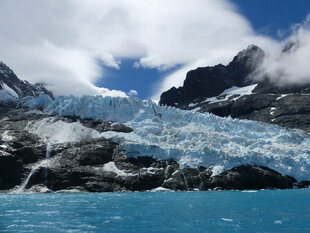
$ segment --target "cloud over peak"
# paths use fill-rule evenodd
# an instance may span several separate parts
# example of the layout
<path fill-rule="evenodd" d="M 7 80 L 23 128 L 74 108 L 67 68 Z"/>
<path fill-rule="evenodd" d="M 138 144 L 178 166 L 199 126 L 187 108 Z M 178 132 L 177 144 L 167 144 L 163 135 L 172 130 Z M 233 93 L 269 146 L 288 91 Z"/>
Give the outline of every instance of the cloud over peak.
<path fill-rule="evenodd" d="M 267 54 L 262 65 L 254 77 L 254 78 L 259 79 L 268 77 L 270 81 L 280 86 L 287 85 L 297 85 L 310 84 L 310 71 L 309 67 L 310 55 L 310 15 L 308 15 L 303 23 L 294 25 L 292 27 L 292 31 L 291 35 L 281 43 L 281 47 L 277 50 L 273 50 Z"/>

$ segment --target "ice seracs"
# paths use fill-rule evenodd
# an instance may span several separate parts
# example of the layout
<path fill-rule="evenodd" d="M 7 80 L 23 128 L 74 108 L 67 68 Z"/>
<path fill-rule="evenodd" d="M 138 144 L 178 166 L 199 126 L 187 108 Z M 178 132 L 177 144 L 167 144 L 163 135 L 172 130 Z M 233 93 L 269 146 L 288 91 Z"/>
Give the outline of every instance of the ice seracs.
<path fill-rule="evenodd" d="M 94 131 L 87 132 L 87 137 L 104 137 L 120 143 L 121 148 L 125 150 L 128 156 L 150 156 L 160 159 L 173 159 L 183 166 L 195 167 L 204 166 L 213 169 L 214 175 L 243 164 L 253 164 L 266 166 L 284 174 L 289 175 L 299 180 L 310 180 L 310 137 L 306 132 L 299 130 L 291 130 L 277 126 L 250 121 L 227 118 L 221 118 L 211 114 L 180 110 L 172 107 L 160 106 L 150 101 L 142 101 L 132 97 L 127 98 L 92 96 L 84 96 L 80 98 L 72 96 L 60 97 L 53 100 L 43 95 L 36 98 L 28 98 L 20 100 L 20 105 L 33 108 L 42 108 L 45 112 L 62 116 L 72 116 L 121 122 L 135 130 L 131 133 L 107 132 L 101 133 Z M 77 122 L 72 123 L 47 121 L 43 121 L 28 126 L 28 130 L 46 140 L 47 134 L 54 135 L 54 143 L 77 140 L 73 135 L 83 134 L 82 126 Z M 59 134 L 59 128 L 64 130 L 65 135 Z"/>

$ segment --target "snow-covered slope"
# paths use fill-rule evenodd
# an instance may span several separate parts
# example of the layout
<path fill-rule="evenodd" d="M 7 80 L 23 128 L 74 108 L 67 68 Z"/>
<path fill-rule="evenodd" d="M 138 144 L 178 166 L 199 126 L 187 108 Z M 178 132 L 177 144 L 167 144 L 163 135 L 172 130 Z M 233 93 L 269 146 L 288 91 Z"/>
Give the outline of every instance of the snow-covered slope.
<path fill-rule="evenodd" d="M 230 100 L 230 101 L 234 101 L 245 95 L 251 95 L 253 90 L 254 90 L 257 85 L 258 84 L 253 84 L 244 87 L 240 87 L 234 86 L 223 91 L 220 95 L 212 97 L 206 98 L 202 101 L 201 102 L 193 103 L 188 104 L 188 109 L 192 109 L 193 110 L 198 111 L 202 108 L 198 107 L 196 108 L 197 105 L 201 105 L 202 103 L 206 103 L 210 104 L 222 102 Z M 191 108 L 196 107 L 193 109 Z"/>
<path fill-rule="evenodd" d="M 17 93 L 3 82 L 0 79 L 0 101 L 3 102 L 15 102 L 19 97 Z"/>
<path fill-rule="evenodd" d="M 122 122 L 134 129 L 132 133 L 105 132 L 101 133 L 85 130 L 83 126 L 77 123 L 64 123 L 60 126 L 57 122 L 52 121 L 36 122 L 28 126 L 28 130 L 53 143 L 57 143 L 61 137 L 61 142 L 79 140 L 84 134 L 88 137 L 105 137 L 117 141 L 129 156 L 141 156 L 146 155 L 161 159 L 174 159 L 183 166 L 195 167 L 200 165 L 212 168 L 215 174 L 242 164 L 254 164 L 267 166 L 284 174 L 292 176 L 298 180 L 310 180 L 310 137 L 306 132 L 298 130 L 291 130 L 277 126 L 259 123 L 252 121 L 218 117 L 207 113 L 203 114 L 164 106 L 160 106 L 150 101 L 141 101 L 135 98 L 120 98 L 93 96 L 85 96 L 80 98 L 72 96 L 60 97 L 53 100 L 48 96 L 41 94 L 38 98 L 28 97 L 24 98 L 20 101 L 19 106 L 33 108 L 40 108 L 49 113 L 64 116 L 75 116 L 83 118 L 89 118 Z M 52 134 L 55 139 L 47 136 Z M 77 139 L 76 134 L 81 134 Z"/>
<path fill-rule="evenodd" d="M 9 102 L 13 102 L 17 101 L 17 98 L 13 96 L 8 92 L 5 90 L 0 90 L 0 102 L 6 103 Z"/>

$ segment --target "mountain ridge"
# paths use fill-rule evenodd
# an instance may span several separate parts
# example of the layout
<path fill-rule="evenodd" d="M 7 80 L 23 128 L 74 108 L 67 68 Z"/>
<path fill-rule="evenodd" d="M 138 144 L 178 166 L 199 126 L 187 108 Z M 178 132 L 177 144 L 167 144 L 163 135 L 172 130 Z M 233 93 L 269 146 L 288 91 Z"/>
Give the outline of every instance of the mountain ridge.
<path fill-rule="evenodd" d="M 203 113 L 208 112 L 224 117 L 230 116 L 236 118 L 254 120 L 273 124 L 277 124 L 285 127 L 302 129 L 310 132 L 310 110 L 309 106 L 310 98 L 310 84 L 297 84 L 279 85 L 271 81 L 273 78 L 266 75 L 259 80 L 254 79 L 255 72 L 261 72 L 260 67 L 263 61 L 265 54 L 259 47 L 253 45 L 240 52 L 234 58 L 227 66 L 219 65 L 211 67 L 198 68 L 187 73 L 183 86 L 178 88 L 173 87 L 162 94 L 159 103 L 163 105 L 173 106 L 181 109 L 198 111 Z M 255 84 L 257 85 L 246 95 L 234 92 L 234 95 L 225 93 L 232 88 L 239 88 L 248 87 Z M 283 53 L 287 53 L 290 49 L 283 50 Z"/>

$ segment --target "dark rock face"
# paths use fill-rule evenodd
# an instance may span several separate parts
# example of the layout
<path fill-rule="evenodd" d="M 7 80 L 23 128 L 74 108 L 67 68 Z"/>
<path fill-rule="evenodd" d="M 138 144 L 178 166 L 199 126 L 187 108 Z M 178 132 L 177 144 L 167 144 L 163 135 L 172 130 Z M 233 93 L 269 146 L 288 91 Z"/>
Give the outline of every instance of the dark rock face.
<path fill-rule="evenodd" d="M 18 94 L 19 98 L 27 96 L 32 96 L 36 97 L 40 95 L 41 94 L 46 94 L 53 98 L 53 96 L 52 92 L 48 91 L 44 86 L 42 83 L 30 84 L 29 82 L 20 80 L 12 70 L 2 62 L 0 62 L 0 90 L 4 90 L 3 84 L 5 84 L 10 88 L 12 89 Z"/>
<path fill-rule="evenodd" d="M 124 124 L 118 123 L 114 123 L 106 121 L 95 120 L 91 119 L 81 119 L 80 121 L 83 126 L 97 130 L 98 132 L 113 131 L 118 132 L 129 133 L 133 131 L 134 130 Z"/>
<path fill-rule="evenodd" d="M 212 67 L 199 68 L 188 73 L 183 86 L 178 89 L 174 87 L 161 95 L 160 104 L 163 104 L 188 110 L 197 109 L 200 113 L 208 112 L 223 117 L 230 116 L 234 118 L 246 119 L 264 122 L 272 124 L 277 124 L 281 126 L 292 128 L 302 129 L 310 132 L 310 112 L 309 108 L 310 98 L 310 84 L 280 85 L 270 82 L 270 78 L 266 77 L 260 81 L 250 80 L 249 78 L 253 72 L 259 72 L 259 67 L 264 56 L 264 52 L 256 46 L 250 46 L 249 48 L 239 53 L 228 66 L 219 65 Z M 243 87 L 257 82 L 257 86 L 253 89 L 252 94 L 241 96 L 237 94 L 225 99 L 226 95 L 219 95 L 225 90 L 233 86 Z M 210 97 L 214 97 L 216 101 L 210 101 L 206 99 Z M 287 49 L 282 52 L 287 52 Z"/>
<path fill-rule="evenodd" d="M 225 66 L 221 64 L 213 67 L 208 67 L 198 68 L 195 70 L 189 71 L 186 76 L 183 87 L 177 88 L 173 87 L 169 90 L 161 95 L 160 104 L 172 106 L 182 106 L 192 102 L 197 99 L 220 95 L 224 90 L 234 86 L 245 86 L 253 82 L 247 79 L 248 75 L 256 69 L 256 64 L 260 64 L 264 56 L 264 52 L 257 46 L 251 45 L 247 49 L 240 52 L 229 65 Z"/>
<path fill-rule="evenodd" d="M 304 84 L 296 85 L 298 84 L 284 85 L 278 85 L 275 83 L 270 82 L 268 78 L 267 78 L 262 81 L 258 82 L 257 86 L 256 87 L 253 91 L 253 93 L 264 94 L 305 94 L 309 93 L 310 89 L 310 84 Z"/>
<path fill-rule="evenodd" d="M 234 101 L 225 101 L 212 104 L 204 103 L 195 105 L 200 108 L 199 112 L 209 112 L 219 116 L 225 117 L 230 116 L 234 118 L 253 120 L 272 124 L 276 124 L 284 127 L 300 129 L 310 132 L 310 95 L 306 94 L 291 94 L 283 96 L 279 94 L 253 94 L 240 97 L 240 98 Z"/>
<path fill-rule="evenodd" d="M 177 191 L 221 189 L 225 190 L 236 189 L 260 189 L 275 188 L 280 189 L 298 187 L 305 187 L 309 184 L 305 181 L 297 184 L 295 179 L 281 174 L 269 168 L 255 165 L 242 166 L 234 168 L 219 175 L 213 176 L 212 171 L 206 167 L 192 168 L 181 168 L 179 164 L 172 160 L 157 160 L 151 157 L 145 156 L 135 158 L 127 156 L 126 151 L 120 150 L 118 143 L 101 138 L 97 139 L 87 139 L 77 142 L 48 145 L 33 134 L 24 129 L 30 121 L 42 120 L 48 116 L 39 111 L 6 107 L 0 107 L 0 192 L 7 192 L 14 190 L 40 192 L 44 190 L 50 192 L 64 192 L 72 190 L 86 192 L 144 191 L 161 187 Z M 102 132 L 102 126 L 106 126 L 117 125 L 110 122 L 102 122 L 90 120 L 81 120 L 82 125 Z M 55 117 L 53 121 L 65 121 L 70 124 L 78 119 Z M 123 132 L 132 131 L 124 125 L 113 129 Z"/>
<path fill-rule="evenodd" d="M 22 182 L 24 175 L 28 170 L 27 166 L 45 157 L 46 149 L 46 145 L 36 145 L 39 140 L 35 135 L 31 134 L 24 130 L 27 123 L 27 115 L 24 115 L 25 111 L 23 110 L 17 110 L 17 109 L 12 112 L 10 108 L 0 107 L 0 135 L 1 133 L 0 142 L 0 189 L 10 189 Z M 28 118 L 34 119 L 40 116 L 35 116 L 35 114 L 31 114 Z M 23 115 L 25 119 L 21 119 L 21 115 Z"/>
<path fill-rule="evenodd" d="M 207 187 L 224 189 L 227 190 L 233 189 L 244 190 L 244 189 L 251 190 L 275 188 L 278 189 L 287 189 L 292 188 L 296 181 L 293 177 L 285 176 L 269 168 L 261 166 L 253 165 L 243 165 L 225 172 L 217 176 L 212 177 L 206 185 Z"/>

